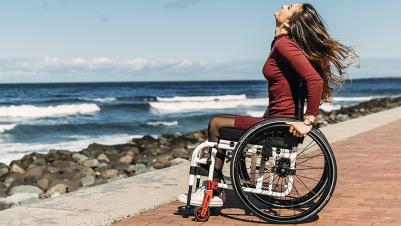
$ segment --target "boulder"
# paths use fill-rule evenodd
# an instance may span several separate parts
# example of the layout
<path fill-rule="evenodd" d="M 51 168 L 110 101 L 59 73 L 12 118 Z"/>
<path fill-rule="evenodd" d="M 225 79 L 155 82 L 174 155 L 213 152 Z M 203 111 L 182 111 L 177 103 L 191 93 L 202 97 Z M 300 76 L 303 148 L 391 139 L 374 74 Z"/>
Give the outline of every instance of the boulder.
<path fill-rule="evenodd" d="M 22 175 L 25 174 L 25 170 L 19 165 L 17 164 L 13 164 L 10 168 L 10 172 L 13 172 L 18 173 Z"/>
<path fill-rule="evenodd" d="M 97 158 L 97 160 L 103 162 L 101 161 L 106 162 L 110 162 L 109 158 L 103 153 L 101 153 Z"/>
<path fill-rule="evenodd" d="M 127 154 L 123 156 L 119 159 L 119 162 L 128 164 L 132 164 L 131 163 L 133 159 L 133 154 Z"/>
<path fill-rule="evenodd" d="M 88 157 L 85 155 L 78 153 L 74 153 L 72 156 L 73 159 L 80 164 L 83 164 L 87 159 L 88 161 Z"/>
<path fill-rule="evenodd" d="M 171 156 L 165 155 L 161 155 L 163 156 L 159 156 L 154 160 L 154 164 L 153 165 L 155 169 L 159 169 L 171 166 L 170 157 Z"/>
<path fill-rule="evenodd" d="M 47 198 L 49 197 L 56 192 L 58 192 L 60 194 L 68 192 L 68 186 L 65 184 L 62 183 L 54 185 L 48 189 L 46 193 L 41 196 L 41 198 Z"/>
<path fill-rule="evenodd" d="M 47 190 L 49 186 L 49 180 L 46 178 L 41 178 L 41 179 L 37 181 L 37 185 L 43 190 Z"/>
<path fill-rule="evenodd" d="M 86 187 L 87 186 L 93 185 L 95 182 L 95 177 L 93 176 L 86 176 L 80 179 L 82 186 Z"/>
<path fill-rule="evenodd" d="M 14 194 L 9 196 L 5 198 L 0 198 L 0 203 L 5 203 L 13 205 L 20 204 L 29 200 L 35 200 L 39 198 L 38 194 L 34 193 L 16 193 Z"/>
<path fill-rule="evenodd" d="M 8 167 L 1 167 L 0 170 L 0 177 L 7 174 L 9 172 Z"/>
<path fill-rule="evenodd" d="M 32 177 L 36 179 L 40 178 L 43 174 L 43 170 L 42 166 L 36 165 L 30 165 L 26 171 L 26 172 L 25 176 L 30 177 Z"/>
<path fill-rule="evenodd" d="M 94 168 L 99 166 L 99 161 L 96 159 L 89 159 L 84 162 L 84 166 L 88 166 L 89 167 Z"/>
<path fill-rule="evenodd" d="M 38 195 L 44 192 L 39 188 L 39 187 L 31 185 L 18 185 L 20 186 L 16 186 L 11 189 L 10 192 L 11 195 L 17 193 L 34 193 Z"/>
<path fill-rule="evenodd" d="M 102 178 L 106 179 L 113 178 L 117 176 L 118 176 L 119 172 L 117 169 L 108 169 L 104 171 L 101 174 Z"/>
<path fill-rule="evenodd" d="M 58 160 L 67 161 L 71 161 L 72 159 L 72 152 L 71 152 L 67 150 L 59 150 L 51 149 L 45 157 L 47 162 L 52 162 Z"/>

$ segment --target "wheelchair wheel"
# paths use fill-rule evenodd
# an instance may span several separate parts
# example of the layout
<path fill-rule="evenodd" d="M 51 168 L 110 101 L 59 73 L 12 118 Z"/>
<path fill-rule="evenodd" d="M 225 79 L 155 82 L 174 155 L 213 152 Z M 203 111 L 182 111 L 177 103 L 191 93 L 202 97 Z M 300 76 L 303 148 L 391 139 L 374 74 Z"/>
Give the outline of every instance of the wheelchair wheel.
<path fill-rule="evenodd" d="M 232 184 L 240 200 L 257 216 L 267 221 L 277 223 L 298 223 L 318 213 L 328 202 L 334 191 L 337 172 L 335 158 L 330 146 L 324 136 L 317 129 L 313 129 L 301 139 L 289 133 L 289 125 L 282 122 L 270 122 L 266 120 L 255 125 L 246 131 L 238 142 L 233 154 L 230 170 Z"/>
<path fill-rule="evenodd" d="M 289 200 L 278 199 L 272 196 L 261 195 L 253 193 L 251 193 L 255 198 L 264 203 L 268 205 L 273 205 L 277 207 L 290 207 L 295 208 L 306 204 L 313 199 L 315 195 L 320 194 L 324 189 L 327 182 L 327 164 L 325 164 L 322 175 L 319 180 L 320 182 L 315 185 L 308 193 L 300 197 L 293 197 L 293 199 Z M 245 180 L 250 180 L 251 178 L 246 169 L 249 169 L 248 163 L 242 158 L 240 164 L 240 169 L 239 173 L 241 178 Z M 244 184 L 244 186 L 251 187 L 255 188 L 255 185 L 249 184 Z"/>

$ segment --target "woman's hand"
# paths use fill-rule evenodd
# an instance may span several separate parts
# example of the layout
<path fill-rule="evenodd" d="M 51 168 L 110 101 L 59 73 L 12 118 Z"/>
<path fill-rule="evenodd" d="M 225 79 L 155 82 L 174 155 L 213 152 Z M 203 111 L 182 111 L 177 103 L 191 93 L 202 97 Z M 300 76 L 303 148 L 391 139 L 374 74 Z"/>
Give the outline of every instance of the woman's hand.
<path fill-rule="evenodd" d="M 312 125 L 308 126 L 303 123 L 305 122 L 285 122 L 285 123 L 290 125 L 290 127 L 289 132 L 293 134 L 294 136 L 301 137 L 305 136 L 312 128 Z"/>

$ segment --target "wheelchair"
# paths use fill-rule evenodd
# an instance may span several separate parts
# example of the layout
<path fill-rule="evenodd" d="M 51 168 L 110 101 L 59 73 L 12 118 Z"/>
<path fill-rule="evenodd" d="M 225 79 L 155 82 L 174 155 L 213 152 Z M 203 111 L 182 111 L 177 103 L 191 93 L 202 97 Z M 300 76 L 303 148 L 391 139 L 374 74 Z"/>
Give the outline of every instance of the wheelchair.
<path fill-rule="evenodd" d="M 309 219 L 323 209 L 330 199 L 334 191 L 337 178 L 337 170 L 335 157 L 328 141 L 322 132 L 315 126 L 303 137 L 293 136 L 289 131 L 290 126 L 284 122 L 302 120 L 303 116 L 305 97 L 299 94 L 296 103 L 296 118 L 276 117 L 268 117 L 246 130 L 224 127 L 220 129 L 220 135 L 217 142 L 206 141 L 198 145 L 193 152 L 190 165 L 187 202 L 183 209 L 193 211 L 196 221 L 204 222 L 208 220 L 213 210 L 217 212 L 218 208 L 208 206 L 213 195 L 213 190 L 217 188 L 230 189 L 234 190 L 239 200 L 256 216 L 270 223 L 299 223 Z M 215 172 L 214 166 L 216 154 L 225 150 L 226 162 L 230 162 L 229 171 L 229 177 L 223 176 L 223 183 L 219 183 L 212 180 Z M 195 189 L 199 187 L 202 176 L 207 176 L 207 185 L 202 205 L 195 207 L 190 204 L 192 190 L 196 179 Z M 226 184 L 225 178 L 231 182 Z M 303 87 L 301 82 L 299 90 Z"/>

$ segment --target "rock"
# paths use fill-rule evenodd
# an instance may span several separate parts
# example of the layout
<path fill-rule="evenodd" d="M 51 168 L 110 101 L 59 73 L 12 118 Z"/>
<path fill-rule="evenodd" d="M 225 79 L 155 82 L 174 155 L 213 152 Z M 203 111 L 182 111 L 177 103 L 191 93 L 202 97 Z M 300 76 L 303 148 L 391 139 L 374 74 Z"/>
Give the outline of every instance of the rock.
<path fill-rule="evenodd" d="M 95 175 L 95 171 L 91 168 L 87 166 L 82 166 L 81 169 L 81 174 L 85 175 L 86 176 L 93 176 Z"/>
<path fill-rule="evenodd" d="M 22 175 L 25 174 L 25 170 L 20 166 L 16 164 L 13 164 L 10 169 L 10 172 L 13 172 L 18 173 Z"/>
<path fill-rule="evenodd" d="M 174 158 L 183 158 L 188 159 L 189 152 L 184 148 L 175 148 L 171 150 L 173 157 Z"/>
<path fill-rule="evenodd" d="M 36 179 L 41 177 L 43 174 L 43 170 L 42 166 L 35 165 L 31 165 L 26 171 L 26 176 L 28 177 L 32 177 Z"/>
<path fill-rule="evenodd" d="M 87 159 L 88 161 L 88 157 L 82 154 L 76 153 L 75 152 L 72 156 L 73 159 L 80 164 L 83 164 Z"/>
<path fill-rule="evenodd" d="M 48 172 L 53 174 L 57 174 L 62 171 L 61 170 L 61 169 L 51 166 L 50 165 L 47 169 Z"/>
<path fill-rule="evenodd" d="M 102 178 L 107 179 L 112 178 L 118 176 L 119 172 L 117 169 L 108 169 L 104 171 L 101 174 Z"/>
<path fill-rule="evenodd" d="M 8 173 L 9 172 L 8 167 L 4 167 L 0 168 L 0 177 Z"/>
<path fill-rule="evenodd" d="M 13 173 L 9 173 L 6 177 L 4 183 L 5 186 L 8 187 L 14 186 L 21 185 L 25 184 L 24 177 L 24 176 L 19 173 L 11 172 Z"/>
<path fill-rule="evenodd" d="M 19 185 L 21 186 L 16 186 L 11 189 L 10 192 L 11 195 L 17 193 L 34 193 L 38 195 L 44 192 L 39 188 L 40 187 L 29 185 Z"/>
<path fill-rule="evenodd" d="M 154 161 L 154 164 L 153 165 L 155 169 L 159 169 L 171 166 L 170 157 L 171 156 L 163 155 L 162 156 L 158 156 Z"/>
<path fill-rule="evenodd" d="M 82 186 L 86 187 L 87 186 L 93 185 L 95 182 L 95 177 L 91 176 L 87 176 L 80 179 L 80 180 L 82 184 Z"/>
<path fill-rule="evenodd" d="M 119 159 L 119 162 L 124 163 L 131 164 L 131 163 L 133 159 L 133 155 L 129 154 L 128 154 L 124 156 Z"/>
<path fill-rule="evenodd" d="M 132 141 L 135 145 L 136 144 L 140 151 L 141 152 L 145 151 L 146 150 L 151 150 L 157 148 L 158 148 L 158 143 L 156 139 L 149 135 L 146 135 L 141 138 L 133 138 Z"/>
<path fill-rule="evenodd" d="M 41 178 L 41 179 L 37 181 L 37 185 L 43 190 L 47 190 L 49 185 L 49 180 L 46 178 Z"/>
<path fill-rule="evenodd" d="M 46 160 L 43 158 L 37 158 L 39 159 L 34 159 L 32 162 L 32 164 L 39 165 L 46 165 Z"/>
<path fill-rule="evenodd" d="M 4 197 L 8 196 L 7 191 L 8 191 L 8 187 L 2 183 L 0 183 L 0 197 Z"/>
<path fill-rule="evenodd" d="M 38 199 L 39 195 L 35 193 L 16 193 L 14 194 L 9 196 L 5 198 L 1 198 L 0 201 L 0 203 L 16 204 L 20 204 L 26 201 L 34 199 Z"/>
<path fill-rule="evenodd" d="M 83 155 L 84 154 L 86 155 L 90 158 L 95 158 L 102 153 L 106 153 L 106 155 L 108 151 L 116 151 L 113 146 L 105 145 L 94 143 L 92 144 L 91 144 L 85 149 L 81 151 Z"/>
<path fill-rule="evenodd" d="M 68 179 L 55 179 L 51 181 L 49 181 L 49 186 L 50 188 L 58 184 L 63 184 L 67 186 L 68 187 L 67 192 L 71 192 L 76 190 L 80 187 L 81 187 L 80 175 L 75 175 L 72 178 Z"/>
<path fill-rule="evenodd" d="M 110 168 L 110 165 L 104 162 L 103 162 L 99 164 L 98 168 L 101 169 L 99 168 L 105 169 L 106 168 Z"/>
<path fill-rule="evenodd" d="M 48 190 L 45 194 L 40 197 L 43 198 L 47 198 L 49 197 L 56 192 L 60 193 L 60 194 L 68 192 L 68 186 L 65 184 L 57 184 L 55 185 L 48 189 Z"/>
<path fill-rule="evenodd" d="M 133 165 L 131 165 L 135 171 L 135 174 L 138 174 L 143 173 L 147 171 L 147 169 L 146 165 L 139 163 L 136 164 L 132 166 Z"/>
<path fill-rule="evenodd" d="M 97 160 L 106 162 L 110 162 L 110 161 L 107 156 L 103 153 L 101 154 L 97 157 Z"/>
<path fill-rule="evenodd" d="M 56 168 L 61 169 L 66 168 L 71 166 L 74 162 L 73 162 L 69 160 L 56 160 L 52 162 L 51 165 Z"/>
<path fill-rule="evenodd" d="M 126 163 L 118 162 L 113 162 L 112 165 L 113 167 L 122 171 L 125 171 L 129 172 L 130 170 L 130 164 Z"/>
<path fill-rule="evenodd" d="M 182 158 L 177 158 L 173 159 L 170 161 L 171 165 L 177 165 L 182 163 L 186 163 L 190 162 L 186 159 Z"/>
<path fill-rule="evenodd" d="M 99 161 L 96 159 L 89 159 L 84 162 L 84 166 L 86 166 L 94 168 L 99 166 Z"/>
<path fill-rule="evenodd" d="M 72 153 L 70 151 L 66 150 L 57 150 L 51 149 L 47 155 L 46 154 L 46 158 L 45 156 L 47 162 L 52 162 L 57 160 L 66 161 L 71 161 L 72 159 Z"/>
<path fill-rule="evenodd" d="M 15 178 L 10 176 L 6 178 L 4 184 L 6 187 L 10 187 L 15 180 Z"/>
<path fill-rule="evenodd" d="M 0 211 L 10 208 L 12 205 L 12 203 L 8 203 L 3 201 L 0 201 Z"/>

